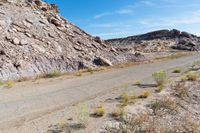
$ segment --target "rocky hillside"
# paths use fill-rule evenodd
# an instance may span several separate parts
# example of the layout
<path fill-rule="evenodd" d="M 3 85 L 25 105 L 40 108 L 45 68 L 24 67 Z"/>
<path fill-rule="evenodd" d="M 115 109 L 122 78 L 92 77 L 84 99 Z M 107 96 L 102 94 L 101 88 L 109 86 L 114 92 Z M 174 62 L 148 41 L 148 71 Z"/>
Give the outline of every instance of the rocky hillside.
<path fill-rule="evenodd" d="M 115 48 L 110 45 L 108 45 L 98 37 L 93 37 L 85 32 L 62 17 L 58 13 L 58 7 L 53 4 L 49 4 L 39 0 L 1 0 L 0 3 L 0 50 L 0 80 L 9 79 L 15 79 L 21 77 L 33 76 L 47 73 L 51 72 L 55 70 L 64 71 L 72 71 L 84 68 L 93 67 L 101 65 L 110 65 L 129 59 L 136 59 L 135 54 L 125 54 L 124 50 L 119 48 Z"/>
<path fill-rule="evenodd" d="M 192 34 L 186 32 L 182 32 L 178 30 L 172 29 L 174 30 L 161 30 L 152 32 L 145 34 L 135 36 L 131 36 L 126 38 L 121 38 L 108 40 L 105 42 L 112 44 L 112 45 L 127 46 L 131 46 L 136 50 L 143 52 L 152 52 L 161 51 L 174 50 L 172 49 L 179 50 L 187 50 L 191 51 L 198 50 L 200 49 L 200 38 Z"/>

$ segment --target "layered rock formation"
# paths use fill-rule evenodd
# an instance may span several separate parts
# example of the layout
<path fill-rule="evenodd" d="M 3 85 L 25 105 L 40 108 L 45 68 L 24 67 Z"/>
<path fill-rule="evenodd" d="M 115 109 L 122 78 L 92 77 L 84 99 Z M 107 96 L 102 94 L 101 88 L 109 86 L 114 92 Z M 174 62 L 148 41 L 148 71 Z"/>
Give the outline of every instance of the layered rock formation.
<path fill-rule="evenodd" d="M 56 5 L 52 4 L 48 4 L 42 1 L 38 0 L 1 0 L 0 3 L 0 50 L 0 80 L 13 79 L 22 77 L 33 76 L 47 73 L 51 72 L 55 70 L 64 71 L 72 71 L 84 68 L 91 67 L 95 67 L 101 65 L 110 65 L 127 60 L 134 60 L 139 58 L 132 53 L 123 52 L 125 49 L 115 48 L 110 45 L 105 44 L 105 42 L 98 37 L 93 37 L 82 30 L 76 26 L 69 22 L 58 14 L 58 9 Z"/>
<path fill-rule="evenodd" d="M 186 32 L 182 32 L 178 30 L 172 29 L 174 30 L 162 30 L 156 31 L 141 35 L 126 37 L 128 38 L 121 38 L 108 40 L 105 42 L 112 44 L 112 45 L 127 46 L 133 46 L 135 50 L 141 51 L 144 52 L 149 52 L 168 51 L 173 49 L 178 50 L 187 50 L 191 51 L 198 50 L 200 49 L 200 38 L 192 34 Z"/>

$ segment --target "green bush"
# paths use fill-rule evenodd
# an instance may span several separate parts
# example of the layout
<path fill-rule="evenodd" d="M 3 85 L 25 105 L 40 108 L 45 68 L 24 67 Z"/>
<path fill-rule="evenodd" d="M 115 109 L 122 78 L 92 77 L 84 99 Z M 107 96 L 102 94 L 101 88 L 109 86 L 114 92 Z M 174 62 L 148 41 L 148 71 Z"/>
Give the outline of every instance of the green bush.
<path fill-rule="evenodd" d="M 167 76 L 166 72 L 164 71 L 159 71 L 154 73 L 152 74 L 154 75 L 152 75 L 154 79 L 158 86 L 163 85 L 165 83 Z"/>

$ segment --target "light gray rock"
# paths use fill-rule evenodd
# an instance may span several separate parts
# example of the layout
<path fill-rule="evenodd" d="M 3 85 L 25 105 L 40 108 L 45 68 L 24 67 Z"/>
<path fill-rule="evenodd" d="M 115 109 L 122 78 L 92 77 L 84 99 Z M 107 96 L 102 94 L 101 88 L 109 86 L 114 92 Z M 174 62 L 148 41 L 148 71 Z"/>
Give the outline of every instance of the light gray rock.
<path fill-rule="evenodd" d="M 25 40 L 23 38 L 20 42 L 21 45 L 27 45 L 29 43 Z"/>
<path fill-rule="evenodd" d="M 12 42 L 13 44 L 18 45 L 20 44 L 20 40 L 18 38 L 14 38 Z"/>

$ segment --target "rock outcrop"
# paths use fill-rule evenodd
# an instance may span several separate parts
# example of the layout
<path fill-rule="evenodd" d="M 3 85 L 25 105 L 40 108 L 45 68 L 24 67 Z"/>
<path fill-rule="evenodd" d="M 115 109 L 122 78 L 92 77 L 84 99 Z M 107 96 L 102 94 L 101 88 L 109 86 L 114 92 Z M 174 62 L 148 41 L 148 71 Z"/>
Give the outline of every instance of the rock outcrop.
<path fill-rule="evenodd" d="M 172 30 L 162 30 L 156 31 L 141 35 L 126 37 L 128 38 L 122 38 L 107 40 L 106 42 L 111 44 L 115 46 L 118 45 L 128 46 L 132 46 L 137 50 L 145 52 L 153 52 L 171 50 L 173 49 L 178 50 L 190 50 L 188 51 L 200 50 L 200 38 L 192 34 L 186 32 L 182 32 L 178 30 L 174 29 Z"/>
<path fill-rule="evenodd" d="M 111 65 L 128 60 L 131 55 L 135 59 L 134 53 L 128 52 L 124 53 L 124 51 L 119 48 L 116 48 L 110 45 L 107 45 L 102 39 L 98 37 L 94 37 L 88 34 L 79 28 L 62 17 L 58 13 L 59 11 L 57 6 L 53 4 L 49 4 L 44 2 L 40 0 L 1 0 L 0 3 L 0 73 L 0 80 L 14 79 L 22 77 L 34 76 L 51 72 L 55 70 L 63 71 L 73 71 L 84 68 L 95 67 L 99 65 Z"/>

